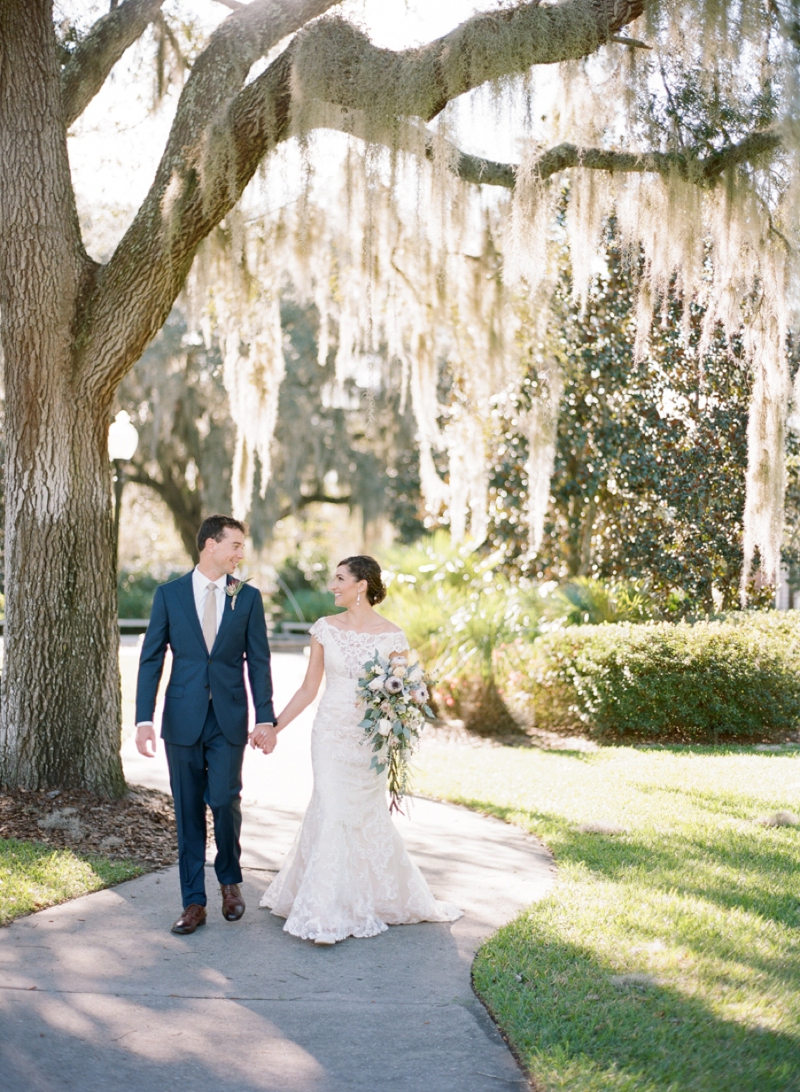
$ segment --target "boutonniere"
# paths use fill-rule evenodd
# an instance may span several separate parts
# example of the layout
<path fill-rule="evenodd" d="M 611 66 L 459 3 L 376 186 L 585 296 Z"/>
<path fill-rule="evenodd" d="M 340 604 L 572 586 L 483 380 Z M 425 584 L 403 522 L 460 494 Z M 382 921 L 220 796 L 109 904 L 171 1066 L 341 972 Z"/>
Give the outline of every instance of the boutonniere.
<path fill-rule="evenodd" d="M 231 605 L 231 609 L 235 611 L 236 599 L 242 588 L 252 577 L 247 577 L 243 579 L 232 578 L 225 586 L 225 592 L 232 600 Z"/>

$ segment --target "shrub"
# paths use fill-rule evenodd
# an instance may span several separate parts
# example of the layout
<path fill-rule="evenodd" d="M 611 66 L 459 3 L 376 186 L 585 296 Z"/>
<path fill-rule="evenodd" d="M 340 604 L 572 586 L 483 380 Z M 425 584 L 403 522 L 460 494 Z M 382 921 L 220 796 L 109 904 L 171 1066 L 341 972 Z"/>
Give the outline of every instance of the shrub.
<path fill-rule="evenodd" d="M 483 733 L 506 732 L 516 727 L 503 703 L 495 683 L 495 649 L 519 635 L 531 636 L 536 629 L 542 601 L 529 586 L 512 585 L 497 569 L 501 554 L 487 554 L 467 544 L 454 544 L 446 533 L 440 531 L 408 547 L 387 552 L 389 589 L 385 612 L 401 626 L 435 680 L 434 699 L 439 712 L 463 718 L 467 726 Z"/>
<path fill-rule="evenodd" d="M 340 608 L 336 607 L 333 594 L 327 591 L 305 588 L 301 588 L 291 593 L 291 599 L 287 594 L 273 596 L 272 603 L 276 613 L 276 617 L 282 622 L 294 622 L 299 621 L 311 623 L 324 616 L 340 613 Z"/>
<path fill-rule="evenodd" d="M 568 627 L 542 635 L 531 644 L 516 642 L 499 654 L 501 690 L 510 708 L 522 719 L 541 728 L 581 730 L 609 738 L 668 739 L 702 742 L 751 737 L 795 727 L 800 721 L 800 625 L 790 613 L 753 613 L 712 621 L 689 623 L 626 624 Z"/>
<path fill-rule="evenodd" d="M 550 598 L 547 614 L 554 619 L 559 619 L 566 625 L 574 625 L 649 621 L 659 616 L 659 605 L 645 587 L 635 582 L 607 583 L 591 577 L 576 577 L 554 591 Z"/>
<path fill-rule="evenodd" d="M 158 577 L 146 571 L 133 572 L 121 569 L 118 576 L 118 617 L 125 619 L 145 619 L 150 617 L 155 591 L 159 584 L 183 575 L 183 571 L 175 571 Z"/>
<path fill-rule="evenodd" d="M 329 562 L 319 552 L 307 550 L 286 559 L 274 574 L 277 588 L 271 599 L 271 609 L 275 622 L 313 622 L 321 617 L 339 612 L 334 603 L 333 595 L 327 589 L 327 572 L 330 567 Z"/>

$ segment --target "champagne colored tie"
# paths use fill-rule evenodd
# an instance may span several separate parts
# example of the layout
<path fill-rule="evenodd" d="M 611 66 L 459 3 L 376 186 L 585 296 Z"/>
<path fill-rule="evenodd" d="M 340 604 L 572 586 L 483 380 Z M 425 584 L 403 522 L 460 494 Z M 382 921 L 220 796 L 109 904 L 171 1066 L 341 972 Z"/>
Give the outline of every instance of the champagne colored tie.
<path fill-rule="evenodd" d="M 202 623 L 202 627 L 203 633 L 208 650 L 210 652 L 215 642 L 217 629 L 217 613 L 215 593 L 216 591 L 216 584 L 209 583 L 207 590 Z"/>

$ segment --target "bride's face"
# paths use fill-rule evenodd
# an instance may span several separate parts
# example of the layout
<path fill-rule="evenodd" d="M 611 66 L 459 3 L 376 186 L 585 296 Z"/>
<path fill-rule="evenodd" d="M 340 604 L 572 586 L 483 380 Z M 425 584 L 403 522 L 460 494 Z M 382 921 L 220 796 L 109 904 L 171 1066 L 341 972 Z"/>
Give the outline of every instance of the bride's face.
<path fill-rule="evenodd" d="M 361 593 L 361 602 L 365 602 L 367 582 L 363 580 L 358 581 L 346 566 L 339 566 L 328 589 L 333 593 L 336 606 L 348 608 L 357 604 L 359 592 Z"/>

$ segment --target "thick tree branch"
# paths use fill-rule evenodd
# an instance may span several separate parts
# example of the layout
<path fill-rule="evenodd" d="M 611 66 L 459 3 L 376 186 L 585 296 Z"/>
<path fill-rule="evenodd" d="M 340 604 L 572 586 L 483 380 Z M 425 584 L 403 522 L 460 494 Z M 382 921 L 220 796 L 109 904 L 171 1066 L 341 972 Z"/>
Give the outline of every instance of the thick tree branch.
<path fill-rule="evenodd" d="M 560 171 L 576 167 L 620 173 L 655 173 L 665 176 L 677 176 L 699 185 L 713 185 L 727 169 L 746 162 L 756 162 L 777 150 L 782 142 L 779 134 L 771 129 L 750 134 L 741 141 L 704 156 L 689 152 L 673 153 L 632 153 L 601 149 L 583 149 L 572 144 L 564 143 L 544 153 L 533 168 L 533 172 L 542 182 Z M 516 165 L 498 163 L 456 151 L 453 166 L 454 172 L 465 181 L 476 184 L 499 186 L 508 189 L 514 189 L 518 169 Z M 432 160 L 435 154 L 433 141 L 426 144 L 426 155 Z"/>
<path fill-rule="evenodd" d="M 278 514 L 278 520 L 282 520 L 315 503 L 322 503 L 338 505 L 351 505 L 355 502 L 351 495 L 341 496 L 329 495 L 323 491 L 318 490 L 311 494 L 302 494 L 295 500 L 284 506 Z"/>
<path fill-rule="evenodd" d="M 588 56 L 643 12 L 645 0 L 568 0 L 556 5 L 542 5 L 536 0 L 514 8 L 473 16 L 447 35 L 423 47 L 397 52 L 375 47 L 363 33 L 342 18 L 330 18 L 307 29 L 298 42 L 296 76 L 303 96 L 362 111 L 373 118 L 420 117 L 429 122 L 452 100 L 491 80 L 526 72 L 533 66 Z"/>
<path fill-rule="evenodd" d="M 562 170 L 575 166 L 624 173 L 657 173 L 663 176 L 677 176 L 700 185 L 713 184 L 725 170 L 742 163 L 756 160 L 774 151 L 782 142 L 777 132 L 767 131 L 751 134 L 740 142 L 705 156 L 693 155 L 689 152 L 673 153 L 650 152 L 642 154 L 610 151 L 599 149 L 582 149 L 570 144 L 563 144 L 545 153 L 537 164 L 536 172 L 543 180 Z"/>
<path fill-rule="evenodd" d="M 71 125 L 83 112 L 102 87 L 110 71 L 128 48 L 135 43 L 163 6 L 165 0 L 126 0 L 96 22 L 85 38 L 80 42 L 63 68 L 61 77 L 63 112 L 66 126 Z"/>
<path fill-rule="evenodd" d="M 433 116 L 443 108 L 442 93 L 452 97 L 497 76 L 526 71 L 532 65 L 582 56 L 643 10 L 643 0 L 567 0 L 556 9 L 528 2 L 512 10 L 477 16 L 429 46 L 399 53 L 375 48 L 361 32 L 338 17 L 319 21 L 299 35 L 275 63 L 237 97 L 230 110 L 231 133 L 235 147 L 237 185 L 245 186 L 261 158 L 290 133 L 292 97 L 291 79 L 299 83 L 301 96 L 309 97 L 324 108 L 317 122 L 311 105 L 300 123 L 355 133 L 363 138 L 403 140 L 402 127 L 411 120 Z M 514 167 L 460 153 L 459 172 L 470 181 L 496 185 L 513 185 Z M 327 103 L 342 110 L 333 119 Z M 428 141 L 426 155 L 433 157 L 433 141 Z M 387 135 L 386 117 L 391 121 Z"/>
<path fill-rule="evenodd" d="M 397 53 L 375 48 L 364 35 L 339 18 L 311 22 L 335 5 L 336 0 L 255 0 L 223 20 L 198 58 L 182 94 L 169 140 L 151 191 L 107 267 L 98 276 L 96 290 L 85 315 L 84 375 L 92 397 L 108 395 L 162 324 L 186 278 L 198 246 L 235 203 L 263 157 L 291 133 L 293 90 L 298 85 L 303 101 L 332 102 L 349 110 L 362 110 L 367 119 L 431 118 L 451 99 L 488 80 L 526 70 L 532 65 L 585 56 L 642 11 L 644 0 L 567 0 L 552 8 L 524 2 L 513 9 L 474 17 L 429 47 Z M 307 27 L 263 74 L 243 88 L 251 65 L 280 40 L 303 27 Z"/>

